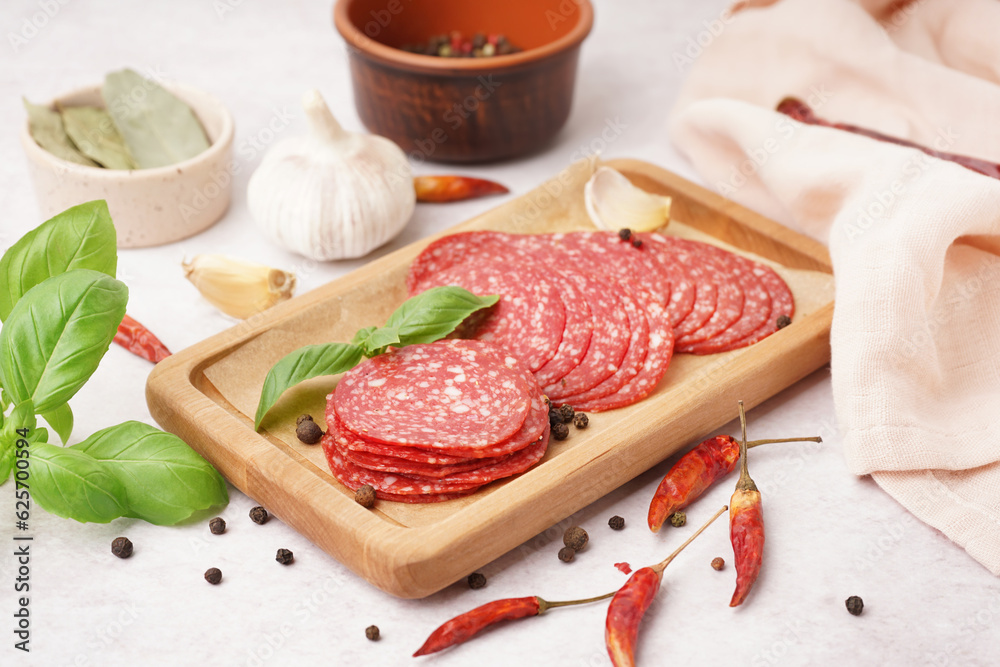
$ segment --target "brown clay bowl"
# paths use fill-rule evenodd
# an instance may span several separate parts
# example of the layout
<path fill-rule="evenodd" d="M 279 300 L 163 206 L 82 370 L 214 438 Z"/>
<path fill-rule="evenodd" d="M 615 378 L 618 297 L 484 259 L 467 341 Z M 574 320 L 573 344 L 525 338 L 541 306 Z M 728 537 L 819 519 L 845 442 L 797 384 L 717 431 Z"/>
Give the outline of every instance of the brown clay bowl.
<path fill-rule="evenodd" d="M 483 162 L 525 155 L 542 149 L 564 125 L 570 112 L 580 44 L 592 29 L 593 13 L 589 0 L 337 0 L 334 10 L 334 25 L 347 42 L 356 106 L 363 123 L 371 132 L 393 139 L 414 161 Z M 427 42 L 432 36 L 457 30 L 468 36 L 477 32 L 502 34 L 524 51 L 508 55 L 479 58 L 450 58 L 413 54 L 400 49 L 405 44 Z"/>

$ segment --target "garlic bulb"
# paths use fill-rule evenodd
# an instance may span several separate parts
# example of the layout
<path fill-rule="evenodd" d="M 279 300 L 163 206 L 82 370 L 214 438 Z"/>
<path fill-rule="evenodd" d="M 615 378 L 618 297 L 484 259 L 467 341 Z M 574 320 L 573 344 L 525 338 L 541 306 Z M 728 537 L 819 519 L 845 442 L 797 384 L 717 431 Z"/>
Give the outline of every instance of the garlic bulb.
<path fill-rule="evenodd" d="M 282 140 L 269 151 L 249 181 L 248 200 L 250 213 L 260 228 L 273 240 L 285 248 L 316 260 L 325 260 L 360 257 L 395 237 L 409 221 L 415 206 L 415 194 L 411 170 L 405 154 L 394 142 L 379 136 L 344 131 L 334 118 L 318 91 L 305 93 L 303 103 L 311 128 L 311 135 Z"/>
<path fill-rule="evenodd" d="M 593 223 L 599 228 L 609 230 L 618 230 L 624 228 L 639 232 L 652 231 L 666 225 L 669 221 L 671 198 L 650 193 L 635 186 L 622 173 L 607 167 L 600 167 L 585 185 L 584 194 L 586 209 Z"/>
<path fill-rule="evenodd" d="M 256 263 L 216 254 L 201 254 L 182 264 L 186 278 L 193 283 L 204 297 L 223 312 L 239 319 L 245 319 L 291 297 L 294 291 L 296 280 L 293 274 Z"/>

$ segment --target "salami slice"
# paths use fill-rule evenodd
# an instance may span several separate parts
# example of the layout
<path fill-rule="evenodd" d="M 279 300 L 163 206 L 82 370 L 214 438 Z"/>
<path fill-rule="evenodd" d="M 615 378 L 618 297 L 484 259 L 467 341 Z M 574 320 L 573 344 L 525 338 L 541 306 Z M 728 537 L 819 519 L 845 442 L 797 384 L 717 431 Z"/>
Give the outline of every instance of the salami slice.
<path fill-rule="evenodd" d="M 666 372 L 672 357 L 674 346 L 673 331 L 666 311 L 662 309 L 658 312 L 652 311 L 649 318 L 650 330 L 648 351 L 641 370 L 621 388 L 613 394 L 603 397 L 575 403 L 574 407 L 582 411 L 597 412 L 619 408 L 636 402 L 648 396 L 655 388 Z"/>
<path fill-rule="evenodd" d="M 459 233 L 443 237 L 431 243 L 411 264 L 407 277 L 407 288 L 411 295 L 424 291 L 429 287 L 429 281 L 437 274 L 456 265 L 478 258 L 509 262 L 518 258 L 529 264 L 534 259 L 534 252 L 549 244 L 544 237 L 536 235 L 519 235 L 487 231 Z"/>
<path fill-rule="evenodd" d="M 755 263 L 739 256 L 731 255 L 728 261 L 744 295 L 744 306 L 740 317 L 723 331 L 698 343 L 678 345 L 678 351 L 699 354 L 712 353 L 730 349 L 733 343 L 749 336 L 767 321 L 772 308 L 770 295 L 755 273 Z"/>
<path fill-rule="evenodd" d="M 704 265 L 709 273 L 714 277 L 717 289 L 716 307 L 710 318 L 698 329 L 676 338 L 675 344 L 678 351 L 682 351 L 684 346 L 706 340 L 724 331 L 742 315 L 743 310 L 744 294 L 740 286 L 738 272 L 731 268 L 721 250 L 707 244 L 698 244 L 702 247 L 696 251 L 696 260 Z"/>
<path fill-rule="evenodd" d="M 346 486 L 355 489 L 365 484 L 371 485 L 376 491 L 376 495 L 385 494 L 397 496 L 446 494 L 476 489 L 489 482 L 523 472 L 539 461 L 544 455 L 548 442 L 548 424 L 546 429 L 538 440 L 530 446 L 497 462 L 443 478 L 434 478 L 383 472 L 361 467 L 350 462 L 338 446 L 336 434 L 329 433 L 322 438 L 322 445 L 332 472 Z"/>
<path fill-rule="evenodd" d="M 626 290 L 616 282 L 602 284 L 576 271 L 566 271 L 566 278 L 578 287 L 587 300 L 593 319 L 593 329 L 590 342 L 581 362 L 560 379 L 545 386 L 544 391 L 549 398 L 555 400 L 591 389 L 613 375 L 618 369 L 628 349 L 631 333 L 625 305 L 620 294 Z"/>
<path fill-rule="evenodd" d="M 617 370 L 598 384 L 582 392 L 567 396 L 555 396 L 556 400 L 575 406 L 582 403 L 613 394 L 619 390 L 642 369 L 649 347 L 649 323 L 645 310 L 625 288 L 620 288 L 624 290 L 619 294 L 628 317 L 631 333 L 626 353 Z"/>
<path fill-rule="evenodd" d="M 718 338 L 692 345 L 688 349 L 689 353 L 700 354 L 708 354 L 736 349 L 748 346 L 768 336 L 777 331 L 777 320 L 779 316 L 784 315 L 791 317 L 794 313 L 794 301 L 792 293 L 783 279 L 769 267 L 758 263 L 753 263 L 753 272 L 770 295 L 771 305 L 769 314 L 760 326 L 748 334 L 740 338 L 724 342 Z"/>
<path fill-rule="evenodd" d="M 502 262 L 479 258 L 476 260 L 453 266 L 429 277 L 423 284 L 428 288 L 443 285 L 454 285 L 462 287 L 477 295 L 499 294 L 500 299 L 485 318 L 475 328 L 474 338 L 491 342 L 503 348 L 526 365 L 533 373 L 555 356 L 561 342 L 566 324 L 566 314 L 562 299 L 553 284 L 541 274 L 522 264 L 512 271 L 511 261 Z"/>
<path fill-rule="evenodd" d="M 565 327 L 559 347 L 553 357 L 534 373 L 538 385 L 545 386 L 559 380 L 581 364 L 589 347 L 594 329 L 594 318 L 586 296 L 581 286 L 576 285 L 579 277 L 581 284 L 589 281 L 578 273 L 575 278 L 564 271 L 554 271 L 560 289 L 565 313 Z"/>
<path fill-rule="evenodd" d="M 406 346 L 366 360 L 344 375 L 335 389 L 332 400 L 337 414 L 347 428 L 371 441 L 424 448 L 472 450 L 487 448 L 507 439 L 521 428 L 531 408 L 530 386 L 525 379 L 526 368 L 512 356 L 498 354 L 496 346 L 478 341 L 444 340 L 429 344 Z"/>
<path fill-rule="evenodd" d="M 477 460 L 506 456 L 530 445 L 538 439 L 548 423 L 548 411 L 539 388 L 535 385 L 532 389 L 531 402 L 531 411 L 519 431 L 506 440 L 485 447 L 439 448 L 426 449 L 422 448 L 373 442 L 351 430 L 340 418 L 330 401 L 327 410 L 327 421 L 328 429 L 334 429 L 338 434 L 338 446 L 344 449 L 380 457 L 388 457 L 399 458 L 422 464 L 443 465 L 465 464 Z"/>
<path fill-rule="evenodd" d="M 650 254 L 624 241 L 614 232 L 575 232 L 562 235 L 557 234 L 551 237 L 555 249 L 563 258 L 561 264 L 605 281 L 620 281 L 633 287 L 646 294 L 649 299 L 665 307 L 670 303 L 672 286 L 670 275 L 662 263 L 652 258 Z"/>
<path fill-rule="evenodd" d="M 472 487 L 464 490 L 451 490 L 445 493 L 411 494 L 401 494 L 389 493 L 376 489 L 376 497 L 383 500 L 410 503 L 426 503 L 447 501 L 467 496 L 475 492 L 480 487 Z M 352 473 L 352 469 L 348 468 L 343 457 L 339 455 L 338 450 L 334 447 L 324 447 L 324 453 L 331 471 L 336 479 L 350 490 L 355 491 L 366 483 Z"/>
<path fill-rule="evenodd" d="M 702 244 L 674 237 L 665 237 L 659 234 L 643 234 L 639 236 L 645 241 L 643 247 L 665 264 L 674 266 L 685 275 L 687 280 L 694 287 L 694 298 L 691 308 L 680 321 L 671 318 L 674 329 L 675 338 L 679 338 L 695 331 L 705 324 L 716 310 L 717 293 L 716 278 L 703 262 L 698 261 L 697 252 Z"/>

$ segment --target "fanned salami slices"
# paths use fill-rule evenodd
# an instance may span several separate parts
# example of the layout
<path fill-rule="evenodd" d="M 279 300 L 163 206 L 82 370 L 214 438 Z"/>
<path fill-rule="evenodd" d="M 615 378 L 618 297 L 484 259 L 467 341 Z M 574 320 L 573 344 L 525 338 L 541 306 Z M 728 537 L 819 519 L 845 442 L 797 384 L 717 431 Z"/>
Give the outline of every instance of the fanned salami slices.
<path fill-rule="evenodd" d="M 794 300 L 785 282 L 771 268 L 709 244 L 658 234 L 621 234 L 600 231 L 541 235 L 521 235 L 496 232 L 467 232 L 441 238 L 429 245 L 412 264 L 407 282 L 411 295 L 462 275 L 501 271 L 538 281 L 531 289 L 545 305 L 529 315 L 511 315 L 524 321 L 508 330 L 530 333 L 507 345 L 508 352 L 527 361 L 547 396 L 554 402 L 570 404 L 581 410 L 597 411 L 626 406 L 649 395 L 664 376 L 673 353 L 712 354 L 745 347 L 777 331 L 777 317 L 794 313 Z M 520 279 L 510 278 L 511 286 L 505 289 L 497 279 L 490 283 L 509 313 L 526 313 L 523 298 L 528 289 Z M 488 325 L 475 322 L 461 332 L 463 336 L 505 343 Z M 539 367 L 536 360 L 548 354 L 559 327 L 563 328 L 555 353 Z M 561 312 L 548 287 L 554 287 L 562 306 Z"/>
<path fill-rule="evenodd" d="M 509 263 L 483 259 L 452 266 L 430 277 L 425 284 L 428 288 L 446 285 L 460 286 L 475 294 L 503 294 L 504 298 L 498 302 L 478 325 L 478 339 L 495 343 L 523 362 L 533 372 L 540 369 L 555 356 L 561 342 L 566 325 L 566 314 L 563 301 L 554 285 L 542 274 L 527 267 L 521 267 L 516 271 L 509 271 Z"/>

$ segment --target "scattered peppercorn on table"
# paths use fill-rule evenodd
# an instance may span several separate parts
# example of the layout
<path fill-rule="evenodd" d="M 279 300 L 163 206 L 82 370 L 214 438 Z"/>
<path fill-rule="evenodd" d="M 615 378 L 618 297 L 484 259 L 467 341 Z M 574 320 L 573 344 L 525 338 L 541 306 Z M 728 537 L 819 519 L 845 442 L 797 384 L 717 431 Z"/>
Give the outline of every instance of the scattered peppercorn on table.
<path fill-rule="evenodd" d="M 724 477 L 685 508 L 685 524 L 676 528 L 667 516 L 656 534 L 647 525 L 649 506 L 663 477 L 686 450 L 717 434 L 741 439 L 736 400 L 749 397 L 717 385 L 727 368 L 708 365 L 690 395 L 721 393 L 728 423 L 690 436 L 681 450 L 620 486 L 611 482 L 638 464 L 629 451 L 581 456 L 581 469 L 600 469 L 592 485 L 614 489 L 511 545 L 492 560 L 459 573 L 442 591 L 411 601 L 383 593 L 286 523 L 281 511 L 263 504 L 262 494 L 285 478 L 286 466 L 303 465 L 318 480 L 330 476 L 327 468 L 300 454 L 247 469 L 230 487 L 230 503 L 180 526 L 162 528 L 132 518 L 87 525 L 56 517 L 32 503 L 25 531 L 16 527 L 14 482 L 0 489 L 8 517 L 0 526 L 7 548 L 0 560 L 0 611 L 8 620 L 0 665 L 184 664 L 195 660 L 216 665 L 611 665 L 604 639 L 609 599 L 574 605 L 496 626 L 466 642 L 420 658 L 411 657 L 444 622 L 493 601 L 528 598 L 555 601 L 590 599 L 622 588 L 632 572 L 661 562 L 731 499 L 739 472 Z M 296 4 L 186 1 L 162 7 L 95 1 L 86 4 L 15 2 L 0 8 L 8 44 L 3 134 L 6 215 L 0 229 L 0 251 L 41 222 L 14 129 L 25 123 L 18 99 L 46 100 L 122 67 L 207 90 L 227 104 L 237 124 L 233 168 L 217 177 L 234 181 L 232 208 L 217 225 L 197 236 L 163 247 L 119 251 L 118 277 L 130 288 L 128 312 L 175 354 L 240 324 L 210 305 L 184 277 L 183 260 L 219 251 L 296 274 L 301 296 L 397 250 L 524 195 L 576 160 L 600 152 L 603 158 L 635 157 L 696 180 L 668 142 L 664 122 L 691 59 L 710 46 L 726 2 L 714 1 L 689 7 L 596 0 L 596 28 L 582 48 L 576 105 L 564 131 L 546 151 L 516 162 L 461 168 L 461 173 L 504 183 L 512 194 L 445 205 L 421 204 L 401 236 L 364 259 L 327 263 L 308 260 L 273 246 L 252 224 L 246 206 L 246 183 L 268 146 L 307 130 L 298 103 L 303 91 L 318 87 L 344 125 L 357 128 L 344 45 L 331 26 L 329 1 Z M 857 479 L 846 469 L 836 428 L 828 370 L 823 367 L 747 412 L 749 440 L 819 435 L 824 442 L 786 443 L 750 449 L 750 471 L 762 497 L 767 533 L 760 573 L 740 607 L 730 608 L 737 573 L 725 514 L 672 560 L 642 621 L 633 651 L 638 664 L 810 665 L 815 664 L 993 664 L 999 661 L 1000 581 L 946 539 L 902 509 L 868 479 Z M 155 424 L 144 396 L 152 363 L 113 345 L 93 378 L 71 402 L 76 423 L 70 445 L 111 424 L 134 419 Z M 379 499 L 367 510 L 348 493 L 350 540 L 373 547 L 388 535 L 449 520 L 441 506 L 421 506 L 370 529 L 367 512 L 381 512 Z M 595 441 L 607 431 L 609 411 L 574 422 L 560 448 Z M 521 529 L 515 518 L 483 532 L 471 549 L 490 549 Z M 30 654 L 15 649 L 21 607 L 27 609 Z M 570 476 L 557 505 L 593 491 Z M 417 175 L 457 171 L 422 163 L 423 153 L 410 160 Z M 779 357 L 766 372 L 780 374 L 799 360 Z M 305 521 L 323 522 L 307 498 L 300 509 Z M 197 389 L 218 400 L 221 394 L 206 377 Z M 471 38 L 494 27 L 455 26 Z M 645 429 L 645 422 L 617 425 L 620 431 Z M 227 408 L 235 424 L 245 418 L 232 403 Z M 777 336 L 792 337 L 799 315 Z M 295 413 L 284 437 L 295 438 Z M 445 554 L 456 561 L 466 554 L 459 548 Z M 186 35 L 184 50 L 173 47 L 179 34 Z M 692 215 L 674 206 L 676 220 Z"/>

